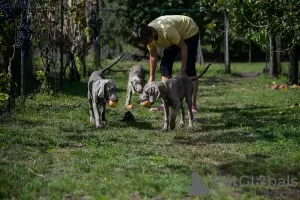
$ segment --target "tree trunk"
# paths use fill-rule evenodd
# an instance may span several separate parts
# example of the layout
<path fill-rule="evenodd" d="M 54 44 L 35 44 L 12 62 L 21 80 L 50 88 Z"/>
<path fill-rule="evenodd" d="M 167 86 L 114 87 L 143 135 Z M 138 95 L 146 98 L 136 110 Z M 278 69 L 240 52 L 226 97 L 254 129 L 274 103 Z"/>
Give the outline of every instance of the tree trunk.
<path fill-rule="evenodd" d="M 5 61 L 4 54 L 1 50 L 0 48 L 0 73 L 7 72 L 7 70 L 5 66 L 6 66 L 5 63 Z"/>
<path fill-rule="evenodd" d="M 290 62 L 289 65 L 289 81 L 288 79 L 289 84 L 293 85 L 294 84 L 298 84 L 298 62 L 297 47 L 294 47 L 294 48 L 290 50 L 289 55 Z"/>
<path fill-rule="evenodd" d="M 33 55 L 32 48 L 30 47 L 26 61 L 26 65 L 25 72 L 26 83 L 27 87 L 26 88 L 25 93 L 29 94 L 29 93 L 33 92 L 33 91 L 35 87 L 36 80 L 34 76 L 33 69 Z"/>
<path fill-rule="evenodd" d="M 273 77 L 278 78 L 278 71 L 276 57 L 275 46 L 276 48 L 275 44 L 276 44 L 275 40 L 275 36 L 271 33 L 269 33 L 269 37 L 270 53 L 270 73 Z"/>
<path fill-rule="evenodd" d="M 228 34 L 229 28 L 228 20 L 226 14 L 226 12 L 224 12 L 224 41 L 225 41 L 224 48 L 224 55 L 225 69 L 225 73 L 231 73 L 230 66 L 229 49 L 229 38 Z"/>
<path fill-rule="evenodd" d="M 100 54 L 100 29 L 101 23 L 99 26 L 99 30 L 95 30 L 97 31 L 96 38 L 93 45 L 94 47 L 94 62 L 95 66 L 100 66 L 101 59 Z M 100 20 L 100 5 L 98 1 L 99 0 L 97 0 L 96 11 L 97 19 Z"/>
<path fill-rule="evenodd" d="M 26 89 L 27 89 L 25 84 L 27 64 L 28 64 L 28 58 L 29 54 L 30 46 L 31 43 L 29 38 L 25 38 L 27 39 L 22 39 L 21 44 L 22 42 L 21 49 L 21 98 L 24 102 L 25 101 L 25 97 Z M 27 0 L 25 2 L 24 0 L 23 10 L 21 14 L 21 24 L 25 26 L 30 26 L 30 22 L 28 20 L 28 7 L 29 1 Z M 18 31 L 22 34 L 24 34 L 26 33 L 24 29 L 23 31 L 22 29 Z"/>
<path fill-rule="evenodd" d="M 248 57 L 248 61 L 250 65 L 252 61 L 252 53 L 251 40 L 249 40 L 249 44 Z"/>
<path fill-rule="evenodd" d="M 63 53 L 64 47 L 64 16 L 64 4 L 63 6 L 64 1 L 62 0 L 60 2 L 60 17 L 61 33 L 60 38 L 61 36 L 60 47 L 60 80 L 60 91 L 64 90 L 63 89 L 64 75 L 64 66 L 63 62 L 64 58 L 64 51 Z"/>
<path fill-rule="evenodd" d="M 276 63 L 278 71 L 278 74 L 281 74 L 282 70 L 281 65 L 281 56 L 282 46 L 281 39 L 281 35 L 277 35 L 275 41 L 276 39 Z"/>
<path fill-rule="evenodd" d="M 86 75 L 86 61 L 85 56 L 81 56 L 80 59 L 80 60 L 82 67 L 82 77 L 85 77 Z"/>
<path fill-rule="evenodd" d="M 94 66 L 100 66 L 100 45 L 98 36 L 96 40 L 94 42 L 93 46 L 94 56 L 93 60 Z"/>
<path fill-rule="evenodd" d="M 201 66 L 204 66 L 205 65 L 203 55 L 201 41 L 201 37 L 199 36 L 198 51 L 198 61 Z"/>

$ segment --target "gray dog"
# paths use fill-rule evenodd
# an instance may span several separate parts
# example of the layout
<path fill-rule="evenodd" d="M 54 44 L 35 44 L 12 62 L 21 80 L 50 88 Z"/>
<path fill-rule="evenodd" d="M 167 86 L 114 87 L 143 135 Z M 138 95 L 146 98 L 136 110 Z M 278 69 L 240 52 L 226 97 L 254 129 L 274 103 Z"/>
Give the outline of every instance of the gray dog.
<path fill-rule="evenodd" d="M 192 130 L 193 123 L 192 102 L 193 86 L 192 82 L 198 79 L 203 76 L 210 66 L 212 64 L 209 64 L 200 75 L 192 79 L 187 76 L 177 76 L 172 78 L 165 81 L 156 81 L 150 82 L 145 85 L 143 92 L 140 96 L 140 101 L 143 102 L 148 100 L 151 104 L 155 102 L 158 98 L 161 98 L 164 105 L 164 116 L 163 131 L 167 131 L 169 128 L 174 131 L 175 126 L 177 113 L 181 108 L 181 120 L 179 124 L 182 128 L 184 125 L 184 119 L 185 115 L 182 101 L 185 97 L 188 108 L 189 120 L 189 124 L 188 128 Z M 171 117 L 169 123 L 169 105 L 172 109 Z"/>
<path fill-rule="evenodd" d="M 131 104 L 131 100 L 132 96 L 135 92 L 137 92 L 141 94 L 143 91 L 143 90 L 145 83 L 145 74 L 144 70 L 141 66 L 137 65 L 135 65 L 130 69 L 129 74 L 127 89 L 127 95 L 125 105 L 126 107 Z"/>
<path fill-rule="evenodd" d="M 131 105 L 131 101 L 132 95 L 136 92 L 140 93 L 140 95 L 143 91 L 143 90 L 145 83 L 145 73 L 143 67 L 139 65 L 135 65 L 129 69 L 121 70 L 115 70 L 109 69 L 110 71 L 115 72 L 129 72 L 128 82 L 127 87 L 127 94 L 125 103 L 125 107 L 129 108 L 128 107 L 128 105 Z"/>
<path fill-rule="evenodd" d="M 96 128 L 101 128 L 105 126 L 106 124 L 105 111 L 106 113 L 106 103 L 109 103 L 109 101 L 116 102 L 118 101 L 118 97 L 117 93 L 116 84 L 110 79 L 105 79 L 104 74 L 105 70 L 106 71 L 118 62 L 124 55 L 124 52 L 120 57 L 119 59 L 109 66 L 105 68 L 100 71 L 95 71 L 90 75 L 88 83 L 88 95 L 90 114 L 90 122 L 92 123 L 96 123 Z"/>

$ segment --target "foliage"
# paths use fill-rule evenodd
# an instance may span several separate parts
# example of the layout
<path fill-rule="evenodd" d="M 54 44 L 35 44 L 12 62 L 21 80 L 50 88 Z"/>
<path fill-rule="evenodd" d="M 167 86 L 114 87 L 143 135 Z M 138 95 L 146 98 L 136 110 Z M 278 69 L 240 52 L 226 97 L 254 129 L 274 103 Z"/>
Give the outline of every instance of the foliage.
<path fill-rule="evenodd" d="M 41 93 L 44 93 L 53 94 L 53 90 L 51 90 L 51 87 L 49 82 L 48 81 L 44 71 L 36 71 L 36 80 L 38 80 L 40 84 L 39 89 L 38 87 L 38 91 Z"/>
<path fill-rule="evenodd" d="M 13 25 L 8 23 L 9 22 L 5 22 L 2 24 L 0 24 L 0 51 L 6 51 L 8 46 L 8 41 L 11 36 L 10 37 L 10 33 L 12 33 L 13 27 Z"/>
<path fill-rule="evenodd" d="M 8 89 L 9 91 L 9 86 L 11 79 L 11 77 L 10 76 L 6 74 L 0 73 L 0 111 L 4 109 L 7 105 L 8 104 L 9 94 L 7 94 Z"/>
<path fill-rule="evenodd" d="M 232 39 L 237 38 L 244 38 L 244 41 L 250 40 L 260 45 L 262 49 L 266 49 L 268 41 L 267 34 L 271 32 L 276 35 L 282 35 L 286 45 L 290 47 L 300 42 L 300 2 L 296 0 L 289 1 L 281 0 L 261 1 L 263 0 L 213 0 L 215 1 L 205 0 L 198 4 L 206 9 L 210 9 L 214 12 L 225 13 L 228 17 Z"/>

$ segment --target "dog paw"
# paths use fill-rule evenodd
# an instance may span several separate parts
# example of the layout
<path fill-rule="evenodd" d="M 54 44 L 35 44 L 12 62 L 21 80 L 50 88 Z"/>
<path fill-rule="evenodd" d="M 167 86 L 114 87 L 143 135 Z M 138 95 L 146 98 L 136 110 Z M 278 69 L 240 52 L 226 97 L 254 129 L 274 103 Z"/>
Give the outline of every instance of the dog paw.
<path fill-rule="evenodd" d="M 194 128 L 192 126 L 188 126 L 187 130 L 188 129 L 190 131 Z"/>
<path fill-rule="evenodd" d="M 95 123 L 95 119 L 91 118 L 90 119 L 90 123 Z"/>
<path fill-rule="evenodd" d="M 101 129 L 105 127 L 101 125 L 99 125 L 95 127 L 97 128 L 95 129 Z"/>
<path fill-rule="evenodd" d="M 165 125 L 162 129 L 162 132 L 164 132 L 168 131 L 168 127 L 166 126 Z"/>
<path fill-rule="evenodd" d="M 185 124 L 184 122 L 180 122 L 179 125 L 180 128 L 183 128 Z"/>

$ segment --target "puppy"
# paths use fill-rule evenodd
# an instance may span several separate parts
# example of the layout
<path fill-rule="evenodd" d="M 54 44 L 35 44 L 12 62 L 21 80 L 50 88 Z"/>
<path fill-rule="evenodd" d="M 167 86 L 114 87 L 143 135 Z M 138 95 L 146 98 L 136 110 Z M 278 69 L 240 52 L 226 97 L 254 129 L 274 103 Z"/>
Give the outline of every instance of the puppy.
<path fill-rule="evenodd" d="M 183 106 L 182 101 L 185 97 L 188 108 L 189 120 L 189 124 L 188 129 L 192 129 L 193 125 L 192 101 L 193 88 L 193 84 L 192 82 L 198 79 L 203 76 L 210 66 L 212 64 L 209 64 L 202 73 L 195 78 L 191 79 L 187 76 L 177 76 L 172 78 L 165 81 L 156 81 L 150 82 L 145 85 L 143 92 L 140 96 L 140 101 L 142 102 L 149 101 L 151 105 L 160 97 L 164 105 L 164 119 L 162 131 L 166 131 L 170 129 L 174 131 L 176 121 L 176 117 L 178 113 L 179 109 L 181 109 L 181 120 L 179 124 L 180 127 L 183 127 L 185 123 L 184 120 L 185 115 Z M 171 117 L 169 121 L 169 105 L 172 109 Z"/>
<path fill-rule="evenodd" d="M 110 79 L 105 79 L 104 75 L 105 71 L 106 71 L 117 63 L 124 55 L 124 52 L 120 57 L 119 59 L 109 66 L 105 68 L 100 71 L 95 71 L 90 75 L 88 83 L 88 98 L 89 102 L 90 118 L 90 122 L 96 124 L 96 128 L 101 128 L 105 126 L 107 121 L 106 120 L 105 116 L 106 108 L 106 103 L 109 103 L 109 101 L 117 103 L 118 99 L 116 84 Z"/>
<path fill-rule="evenodd" d="M 142 93 L 145 83 L 145 73 L 143 67 L 139 65 L 135 65 L 129 69 L 121 70 L 115 70 L 109 69 L 110 71 L 115 72 L 129 72 L 128 82 L 127 87 L 127 94 L 125 103 L 125 107 L 131 109 L 127 106 L 131 105 L 131 100 L 132 96 L 135 92 Z"/>
<path fill-rule="evenodd" d="M 141 66 L 137 65 L 135 65 L 130 69 L 129 74 L 127 89 L 127 95 L 125 103 L 125 107 L 128 107 L 128 105 L 131 105 L 131 101 L 132 95 L 133 94 L 136 92 L 140 93 L 140 95 L 143 91 L 143 90 L 145 83 L 145 74 L 144 70 Z"/>

